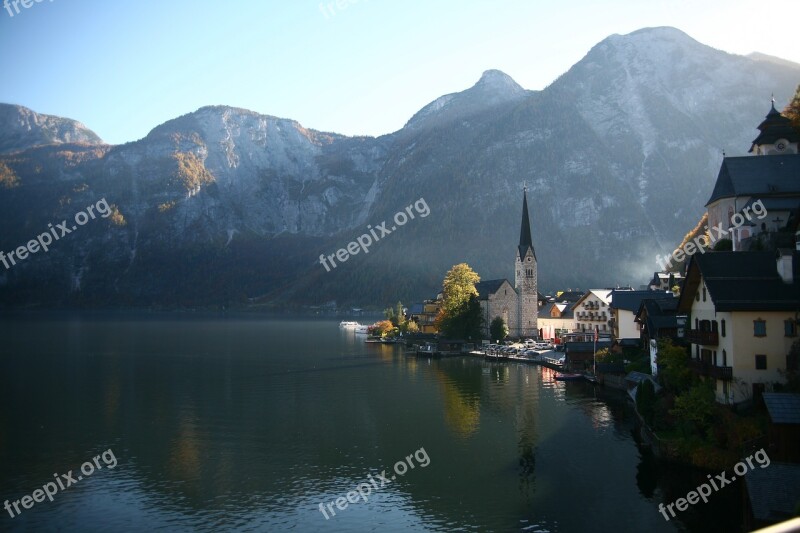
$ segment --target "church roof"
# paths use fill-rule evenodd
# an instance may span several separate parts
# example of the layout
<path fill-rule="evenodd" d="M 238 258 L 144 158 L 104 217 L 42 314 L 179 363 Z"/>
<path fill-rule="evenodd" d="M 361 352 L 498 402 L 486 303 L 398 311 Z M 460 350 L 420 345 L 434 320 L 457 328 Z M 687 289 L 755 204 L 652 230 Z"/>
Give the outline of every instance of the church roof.
<path fill-rule="evenodd" d="M 707 200 L 706 207 L 718 199 L 742 196 L 787 196 L 800 194 L 800 157 L 795 153 L 785 155 L 724 157 L 711 197 Z"/>
<path fill-rule="evenodd" d="M 533 254 L 534 258 L 536 258 L 535 251 L 533 247 L 530 225 L 526 188 L 523 193 L 523 208 L 518 251 L 520 258 L 524 258 L 529 248 Z"/>
<path fill-rule="evenodd" d="M 488 300 L 489 295 L 495 294 L 499 290 L 503 283 L 509 281 L 504 278 L 502 279 L 486 280 L 478 282 L 475 286 L 478 293 L 478 300 Z"/>
<path fill-rule="evenodd" d="M 793 127 L 790 119 L 784 116 L 774 108 L 774 100 L 771 109 L 764 120 L 758 127 L 760 132 L 757 138 L 753 140 L 750 152 L 754 151 L 756 146 L 768 144 L 774 144 L 777 140 L 782 138 L 792 142 L 800 142 L 800 132 Z"/>

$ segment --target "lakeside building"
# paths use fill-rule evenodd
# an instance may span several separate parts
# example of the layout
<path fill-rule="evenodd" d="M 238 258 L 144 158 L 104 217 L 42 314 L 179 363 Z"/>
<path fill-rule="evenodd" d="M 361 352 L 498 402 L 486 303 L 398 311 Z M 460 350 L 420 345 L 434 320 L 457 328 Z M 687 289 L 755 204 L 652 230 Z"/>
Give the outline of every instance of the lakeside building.
<path fill-rule="evenodd" d="M 594 332 L 596 328 L 600 333 L 611 334 L 611 329 L 610 324 L 611 316 L 609 308 L 610 300 L 612 289 L 591 289 L 584 294 L 572 307 L 575 320 L 575 332 Z"/>
<path fill-rule="evenodd" d="M 798 281 L 800 252 L 792 250 L 782 250 L 777 252 L 716 252 L 691 256 L 677 311 L 688 315 L 689 323 L 685 339 L 691 343 L 691 368 L 702 377 L 713 381 L 717 402 L 734 404 L 752 400 L 760 403 L 762 392 L 771 392 L 774 383 L 784 382 L 788 355 L 791 345 L 797 337 L 797 318 L 800 307 L 800 285 Z"/>

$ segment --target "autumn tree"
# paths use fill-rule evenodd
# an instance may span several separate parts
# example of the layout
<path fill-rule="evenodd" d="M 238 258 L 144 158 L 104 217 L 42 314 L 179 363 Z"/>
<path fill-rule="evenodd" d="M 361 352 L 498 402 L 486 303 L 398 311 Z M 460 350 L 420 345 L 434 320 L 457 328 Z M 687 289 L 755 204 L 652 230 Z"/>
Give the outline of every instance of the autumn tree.
<path fill-rule="evenodd" d="M 439 331 L 443 331 L 444 327 L 446 321 L 464 312 L 465 306 L 472 295 L 477 296 L 478 294 L 475 284 L 480 281 L 480 277 L 465 262 L 452 267 L 445 277 L 443 283 L 443 301 L 436 320 L 436 326 Z"/>
<path fill-rule="evenodd" d="M 793 125 L 796 129 L 800 130 L 800 86 L 799 84 L 793 97 L 784 109 L 782 113 L 785 116 L 791 119 Z"/>

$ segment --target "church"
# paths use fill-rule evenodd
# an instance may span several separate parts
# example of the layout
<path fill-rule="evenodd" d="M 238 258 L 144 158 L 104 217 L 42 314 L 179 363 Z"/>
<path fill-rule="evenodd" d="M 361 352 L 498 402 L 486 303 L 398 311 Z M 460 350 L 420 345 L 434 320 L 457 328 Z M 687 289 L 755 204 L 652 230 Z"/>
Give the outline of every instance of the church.
<path fill-rule="evenodd" d="M 497 317 L 502 317 L 509 330 L 509 336 L 521 338 L 535 338 L 539 336 L 537 320 L 540 297 L 537 290 L 537 260 L 532 241 L 527 199 L 527 187 L 523 191 L 522 216 L 519 241 L 514 261 L 514 286 L 506 279 L 485 280 L 476 284 L 487 338 L 490 324 Z"/>

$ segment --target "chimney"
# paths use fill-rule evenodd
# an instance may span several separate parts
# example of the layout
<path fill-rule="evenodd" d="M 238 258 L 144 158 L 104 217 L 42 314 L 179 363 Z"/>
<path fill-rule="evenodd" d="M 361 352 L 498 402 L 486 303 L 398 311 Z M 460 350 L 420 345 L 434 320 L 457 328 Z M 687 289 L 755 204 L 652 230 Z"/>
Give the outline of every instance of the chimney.
<path fill-rule="evenodd" d="M 785 284 L 793 284 L 794 280 L 793 279 L 794 259 L 795 251 L 787 248 L 779 248 L 777 252 L 777 272 Z"/>

